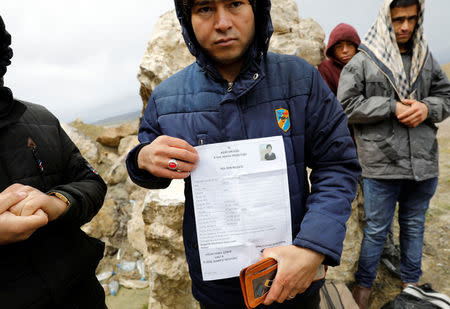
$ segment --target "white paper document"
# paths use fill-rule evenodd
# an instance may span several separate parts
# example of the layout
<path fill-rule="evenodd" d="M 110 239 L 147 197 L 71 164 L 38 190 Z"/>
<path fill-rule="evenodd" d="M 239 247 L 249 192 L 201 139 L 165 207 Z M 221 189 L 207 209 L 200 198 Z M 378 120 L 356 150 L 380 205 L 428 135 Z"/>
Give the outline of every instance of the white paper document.
<path fill-rule="evenodd" d="M 241 269 L 257 261 L 265 248 L 292 244 L 291 222 L 289 192 L 285 150 L 282 136 L 273 137 L 205 145 L 196 147 L 200 158 L 197 167 L 191 174 L 194 205 L 197 233 L 203 280 L 215 280 L 239 276 Z"/>

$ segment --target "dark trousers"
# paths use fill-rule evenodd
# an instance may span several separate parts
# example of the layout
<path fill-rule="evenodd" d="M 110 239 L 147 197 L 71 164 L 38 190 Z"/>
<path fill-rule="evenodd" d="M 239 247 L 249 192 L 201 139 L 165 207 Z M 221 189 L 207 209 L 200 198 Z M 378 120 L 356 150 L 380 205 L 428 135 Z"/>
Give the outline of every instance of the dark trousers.
<path fill-rule="evenodd" d="M 273 305 L 268 306 L 260 305 L 255 309 L 319 309 L 320 303 L 320 291 L 318 290 L 315 294 L 311 295 L 306 299 L 300 296 L 298 296 L 291 300 L 285 300 L 282 304 L 276 303 L 271 304 Z M 213 306 L 208 306 L 200 303 L 201 309 L 217 309 Z M 241 309 L 234 306 L 229 309 Z M 245 305 L 242 309 L 246 309 Z"/>
<path fill-rule="evenodd" d="M 87 278 L 78 284 L 73 288 L 73 293 L 70 293 L 70 297 L 65 300 L 64 304 L 54 306 L 54 308 L 62 309 L 107 309 L 105 302 L 105 294 L 103 288 L 94 275 L 93 277 Z"/>
<path fill-rule="evenodd" d="M 404 180 L 387 180 L 364 178 L 364 206 L 367 225 L 364 230 L 364 235 L 358 265 L 358 270 L 355 275 L 355 280 L 358 285 L 365 287 L 372 287 L 376 274 L 376 270 L 381 256 L 388 231 L 395 213 L 397 201 L 399 205 L 398 218 L 400 228 L 400 239 L 401 257 L 400 266 L 401 278 L 403 282 L 412 283 L 418 282 L 422 273 L 421 265 L 425 217 L 430 201 L 434 194 L 438 183 L 438 178 L 433 178 L 422 181 Z"/>
<path fill-rule="evenodd" d="M 37 275 L 25 275 L 14 283 L 17 284 L 2 287 L 0 291 L 0 308 L 17 309 L 103 309 L 107 308 L 105 302 L 105 292 L 95 276 L 84 279 L 67 291 L 67 295 L 64 299 L 64 303 L 60 304 L 56 304 L 52 298 L 50 289 L 46 287 L 46 283 Z"/>

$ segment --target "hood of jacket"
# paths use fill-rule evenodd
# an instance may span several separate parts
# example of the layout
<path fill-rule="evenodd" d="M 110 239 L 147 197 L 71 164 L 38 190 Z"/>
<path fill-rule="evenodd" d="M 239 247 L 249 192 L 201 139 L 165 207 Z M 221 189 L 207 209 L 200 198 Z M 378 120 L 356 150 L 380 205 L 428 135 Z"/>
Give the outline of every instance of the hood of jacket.
<path fill-rule="evenodd" d="M 391 11 L 390 6 L 393 0 L 385 0 L 377 18 L 377 19 L 363 40 L 360 49 L 368 55 L 389 79 L 395 90 L 400 100 L 408 98 L 412 99 L 416 99 L 416 91 L 418 78 L 429 53 L 427 41 L 425 37 L 423 27 L 425 4 L 425 0 L 419 0 L 419 15 L 415 31 L 411 39 L 412 63 L 411 62 L 410 80 L 407 79 L 400 51 L 397 42 L 391 19 Z"/>
<path fill-rule="evenodd" d="M 343 65 L 340 61 L 335 58 L 334 51 L 334 47 L 338 42 L 343 41 L 347 41 L 352 42 L 357 49 L 361 43 L 360 38 L 355 28 L 350 25 L 343 23 L 341 23 L 335 27 L 330 34 L 328 44 L 326 50 L 326 56 L 336 62 Z"/>
<path fill-rule="evenodd" d="M 255 63 L 259 63 L 263 56 L 267 53 L 271 36 L 273 32 L 273 27 L 270 14 L 271 4 L 270 0 L 250 0 L 255 14 L 255 37 L 246 54 L 246 59 L 243 68 L 244 69 Z M 203 50 L 197 41 L 192 27 L 191 20 L 190 6 L 193 0 L 175 0 L 175 5 L 176 13 L 181 26 L 183 38 L 190 52 L 196 59 L 198 64 L 203 68 L 214 75 L 221 76 L 214 67 L 213 62 Z"/>
<path fill-rule="evenodd" d="M 5 25 L 1 16 L 0 17 L 0 128 L 15 122 L 23 113 L 25 109 L 24 105 L 14 100 L 12 92 L 9 88 L 5 87 L 3 78 L 7 70 L 7 66 L 11 64 L 10 60 L 13 56 L 13 52 L 10 47 L 11 43 L 11 36 L 6 30 Z"/>

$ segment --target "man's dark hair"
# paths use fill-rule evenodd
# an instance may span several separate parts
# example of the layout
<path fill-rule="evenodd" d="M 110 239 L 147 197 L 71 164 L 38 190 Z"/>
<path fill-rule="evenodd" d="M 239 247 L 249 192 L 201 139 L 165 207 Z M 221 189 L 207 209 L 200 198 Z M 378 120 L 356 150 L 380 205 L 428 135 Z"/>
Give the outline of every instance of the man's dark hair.
<path fill-rule="evenodd" d="M 392 9 L 396 7 L 405 7 L 415 5 L 420 5 L 418 0 L 393 0 L 391 4 L 390 3 L 390 8 Z"/>
<path fill-rule="evenodd" d="M 183 6 L 184 10 L 184 13 L 188 18 L 189 21 L 191 10 L 191 9 L 193 6 L 195 0 L 176 0 Z M 256 4 L 257 0 L 248 0 L 252 7 L 255 13 Z"/>

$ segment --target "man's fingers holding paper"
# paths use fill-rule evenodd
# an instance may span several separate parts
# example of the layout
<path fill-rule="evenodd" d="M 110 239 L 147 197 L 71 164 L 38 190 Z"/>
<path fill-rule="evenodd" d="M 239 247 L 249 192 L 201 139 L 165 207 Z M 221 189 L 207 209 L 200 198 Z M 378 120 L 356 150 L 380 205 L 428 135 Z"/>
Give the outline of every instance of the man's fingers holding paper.
<path fill-rule="evenodd" d="M 173 179 L 182 179 L 188 177 L 191 171 L 195 169 L 198 159 L 198 155 L 196 150 L 184 140 L 167 136 L 161 136 L 157 138 L 150 144 L 141 149 L 138 155 L 138 162 L 139 168 L 147 170 L 154 176 Z"/>

